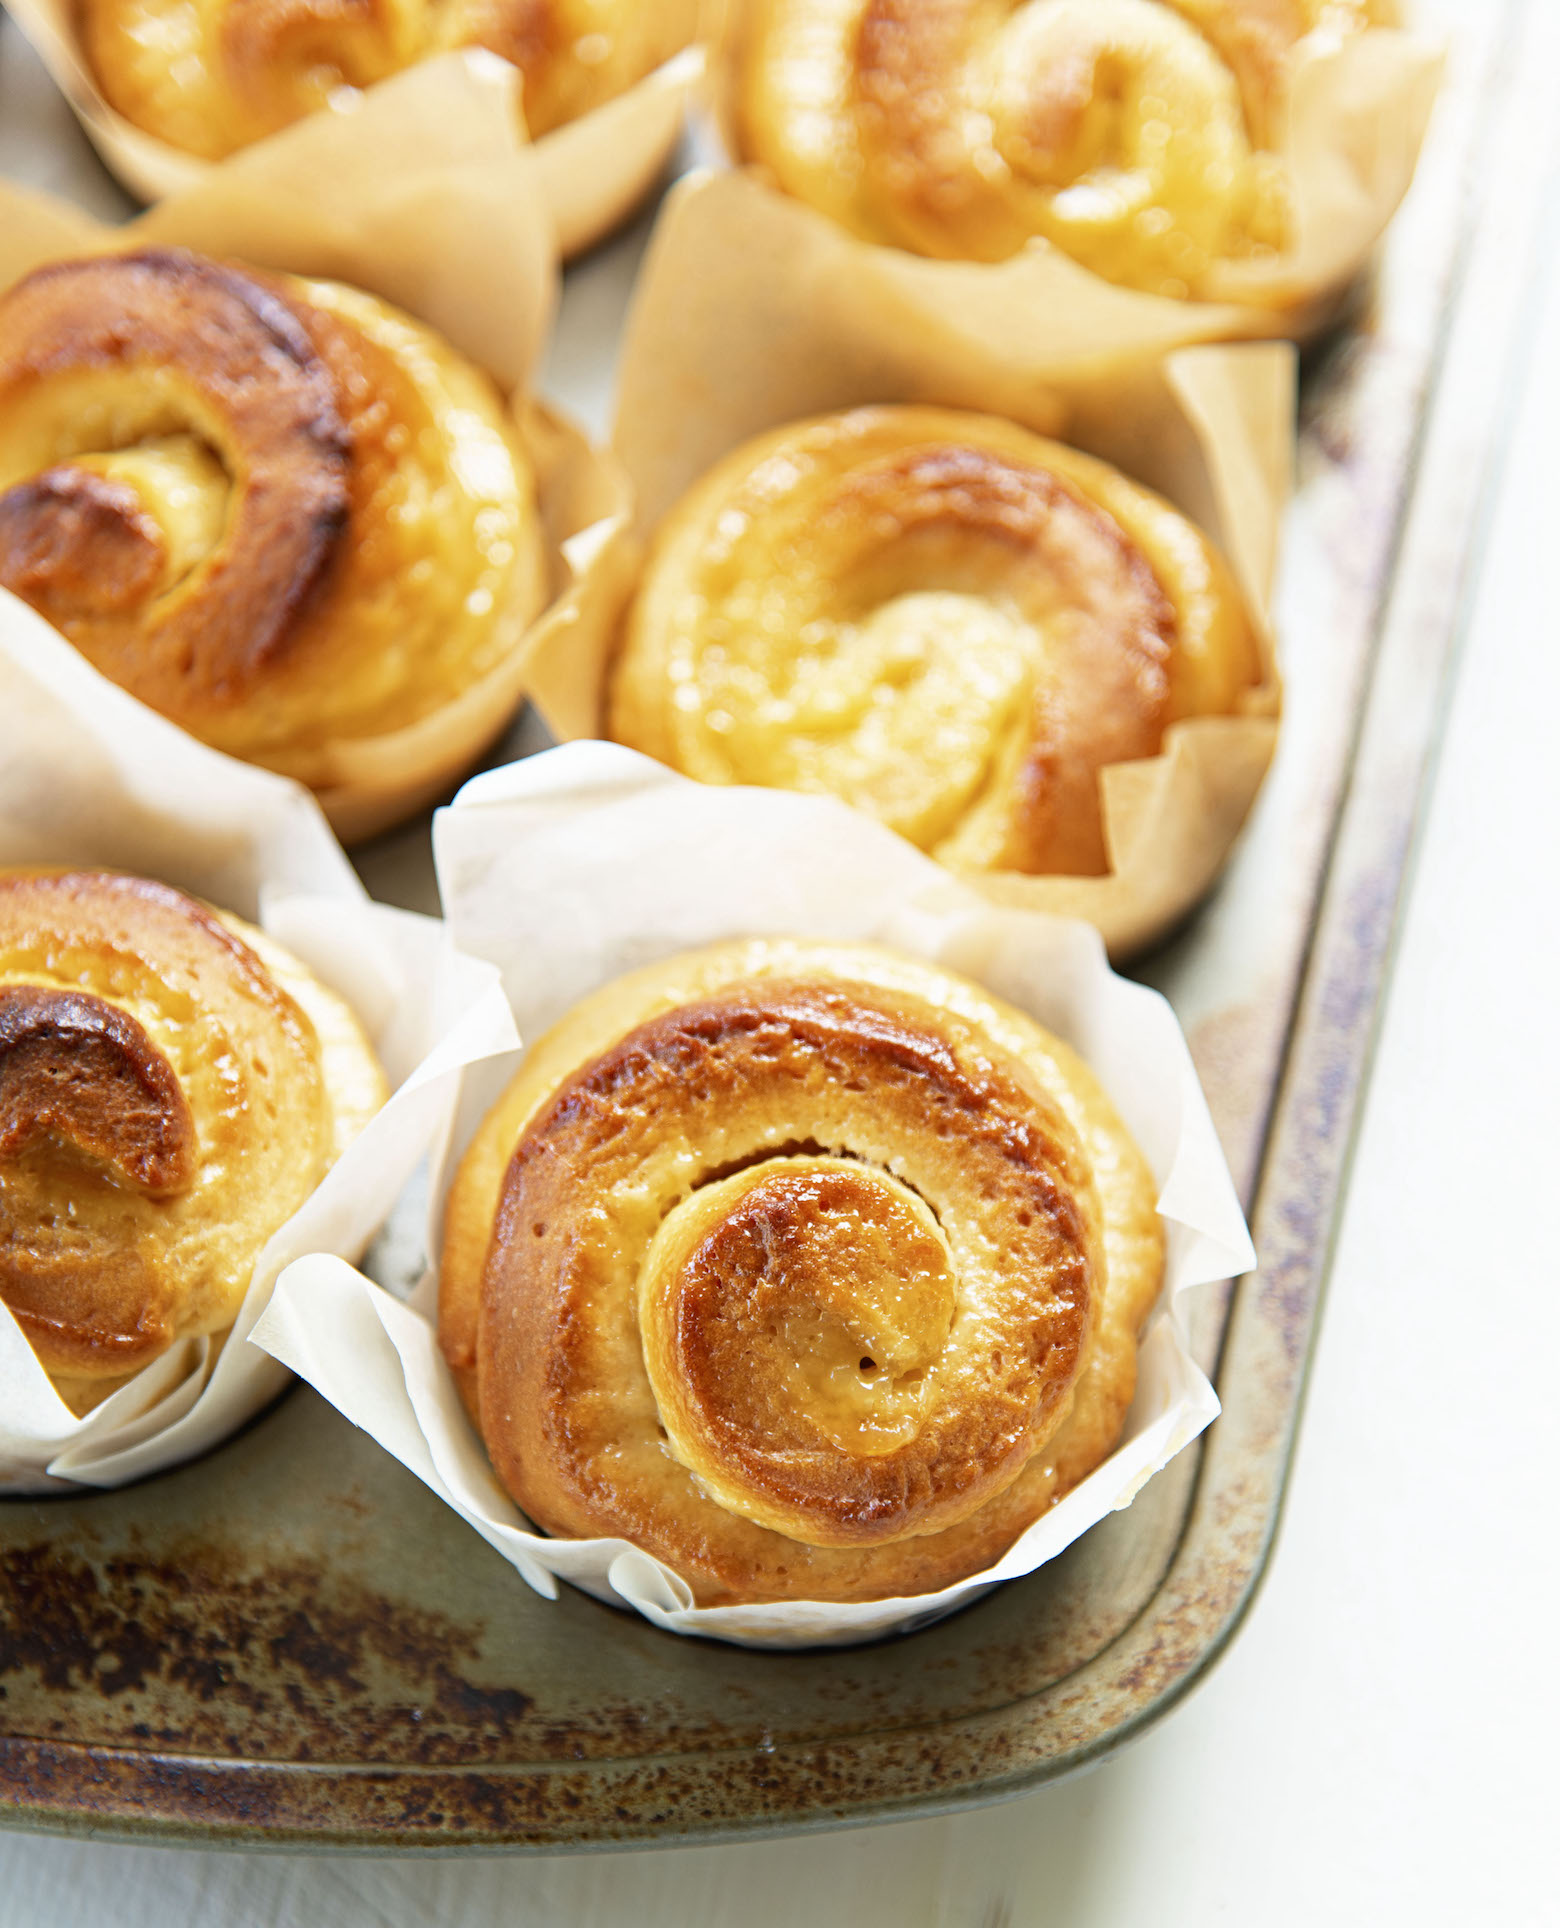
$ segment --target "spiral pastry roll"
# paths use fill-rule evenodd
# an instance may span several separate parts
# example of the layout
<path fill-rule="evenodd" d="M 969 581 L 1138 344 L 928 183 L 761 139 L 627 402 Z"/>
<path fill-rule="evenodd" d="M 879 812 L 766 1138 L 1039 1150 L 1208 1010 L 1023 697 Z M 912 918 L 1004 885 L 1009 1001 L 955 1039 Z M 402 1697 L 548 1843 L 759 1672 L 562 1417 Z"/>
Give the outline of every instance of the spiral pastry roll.
<path fill-rule="evenodd" d="M 0 299 L 0 581 L 50 620 L 101 672 L 211 745 L 325 789 L 338 779 L 336 751 L 407 729 L 444 709 L 508 653 L 545 598 L 545 562 L 530 470 L 491 383 L 426 329 L 368 295 L 327 282 L 290 280 L 172 249 L 59 263 L 36 271 Z M 481 746 L 460 745 L 456 765 Z"/>
<path fill-rule="evenodd" d="M 467 46 L 487 47 L 521 69 L 526 126 L 534 139 L 618 96 L 693 39 L 698 0 L 441 0 L 134 0 L 80 0 L 78 19 L 84 53 L 109 105 L 134 125 L 190 155 L 217 160 L 326 106 L 343 89 L 363 88 L 432 55 Z"/>
<path fill-rule="evenodd" d="M 262 1247 L 311 1192 L 385 1099 L 384 1077 L 347 1005 L 264 933 L 161 884 L 103 871 L 0 871 L 0 1295 L 65 1399 L 82 1412 L 181 1338 L 225 1332 L 237 1314 Z"/>
<path fill-rule="evenodd" d="M 1032 1021 L 951 974 L 876 949 L 773 940 L 730 944 L 656 965 L 598 991 L 539 1043 L 468 1149 L 448 1200 L 440 1302 L 441 1341 L 500 1477 L 533 1521 L 561 1536 L 623 1535 L 681 1572 L 701 1600 L 867 1599 L 930 1591 L 983 1568 L 1111 1448 L 1134 1389 L 1136 1333 L 1160 1287 L 1162 1248 L 1153 1179 L 1089 1069 Z"/>
<path fill-rule="evenodd" d="M 1097 776 L 1106 765 L 1156 755 L 1168 725 L 1188 715 L 1231 713 L 1262 674 L 1254 632 L 1227 569 L 1199 532 L 1170 506 L 1104 464 L 997 419 L 921 407 L 875 407 L 789 426 L 743 446 L 719 465 L 664 519 L 629 615 L 608 698 L 610 735 L 706 782 L 768 785 L 840 795 L 955 868 L 1095 876 L 1108 870 Z"/>
<path fill-rule="evenodd" d="M 866 239 L 934 257 L 1000 262 L 1041 236 L 1105 279 L 1170 298 L 1197 297 L 1218 263 L 1273 256 L 1291 243 L 1285 172 L 1276 151 L 1294 47 L 1311 32 L 1350 33 L 1393 15 L 1381 0 L 871 0 L 753 0 L 746 12 L 737 83 L 736 132 L 743 157 L 766 165 L 780 186 Z"/>

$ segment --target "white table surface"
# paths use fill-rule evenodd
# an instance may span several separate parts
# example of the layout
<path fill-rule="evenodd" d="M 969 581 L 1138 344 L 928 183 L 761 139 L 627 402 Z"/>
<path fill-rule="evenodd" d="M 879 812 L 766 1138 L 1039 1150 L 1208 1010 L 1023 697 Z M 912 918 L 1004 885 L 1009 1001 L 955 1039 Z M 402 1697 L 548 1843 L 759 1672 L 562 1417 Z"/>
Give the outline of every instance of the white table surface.
<path fill-rule="evenodd" d="M 163 1928 L 170 1922 L 271 1925 L 576 1924 L 580 1928 L 891 1924 L 898 1928 L 1167 1928 L 1221 1922 L 1300 1928 L 1326 1923 L 1523 1925 L 1560 1923 L 1560 1777 L 1554 1765 L 1560 1700 L 1553 1650 L 1557 1419 L 1551 1377 L 1560 1347 L 1560 1273 L 1553 1231 L 1560 1159 L 1560 754 L 1560 629 L 1553 558 L 1560 541 L 1560 270 L 1553 212 L 1532 240 L 1538 270 L 1519 340 L 1499 350 L 1511 432 L 1489 490 L 1453 703 L 1407 905 L 1281 1534 L 1265 1585 L 1235 1645 L 1193 1698 L 1123 1756 L 1082 1778 L 1010 1804 L 953 1818 L 754 1846 L 573 1858 L 421 1860 L 196 1853 L 0 1835 L 0 1928 Z M 0 134 L 66 145 L 74 138 L 6 39 L 0 51 Z M 576 331 L 553 355 L 559 381 L 615 312 L 615 293 L 588 273 L 571 304 Z M 1560 186 L 1560 137 L 1529 161 Z"/>

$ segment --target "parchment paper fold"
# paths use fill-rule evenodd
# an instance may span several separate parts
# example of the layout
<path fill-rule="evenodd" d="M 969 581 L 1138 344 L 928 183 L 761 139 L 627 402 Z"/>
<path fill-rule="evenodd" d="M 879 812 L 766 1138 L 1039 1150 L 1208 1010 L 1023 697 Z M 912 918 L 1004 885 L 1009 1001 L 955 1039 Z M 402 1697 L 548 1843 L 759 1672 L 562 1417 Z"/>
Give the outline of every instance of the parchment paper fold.
<path fill-rule="evenodd" d="M 1160 1183 L 1168 1246 L 1166 1289 L 1141 1342 L 1139 1390 L 1118 1450 L 988 1571 L 934 1595 L 869 1603 L 695 1607 L 685 1581 L 623 1540 L 560 1541 L 533 1533 L 495 1479 L 436 1344 L 437 1281 L 431 1270 L 409 1304 L 400 1302 L 336 1259 L 304 1258 L 287 1270 L 253 1338 L 306 1378 L 453 1507 L 539 1592 L 551 1598 L 561 1577 L 672 1630 L 776 1649 L 856 1642 L 930 1622 L 1001 1580 L 1031 1571 L 1132 1495 L 1216 1416 L 1218 1401 L 1183 1341 L 1184 1298 L 1197 1285 L 1247 1270 L 1252 1247 L 1176 1018 L 1158 994 L 1113 975 L 1092 929 L 1034 912 L 993 909 L 896 836 L 832 800 L 750 788 L 714 792 L 617 746 L 581 742 L 479 776 L 435 820 L 436 855 L 445 910 L 458 944 L 499 968 L 521 1035 L 533 1040 L 585 993 L 635 967 L 707 942 L 741 935 L 794 934 L 891 944 L 972 975 L 1070 1040 L 1096 1069 L 1149 1158 Z M 442 1201 L 458 1155 L 514 1068 L 496 1059 L 467 1073 L 448 1155 L 433 1176 L 429 1251 L 437 1252 Z"/>
<path fill-rule="evenodd" d="M 1289 88 L 1276 145 L 1291 187 L 1294 235 L 1289 250 L 1260 262 L 1227 262 L 1214 269 L 1206 298 L 1193 301 L 1152 295 L 1108 282 L 1041 237 L 1000 265 L 935 261 L 887 247 L 873 247 L 881 272 L 915 302 L 973 341 L 1035 342 L 1057 365 L 1083 367 L 1123 354 L 1162 353 L 1197 342 L 1272 336 L 1304 339 L 1331 319 L 1411 184 L 1446 60 L 1438 38 L 1403 28 L 1382 26 L 1347 35 L 1323 27 L 1303 38 L 1292 51 Z M 734 101 L 745 17 L 742 0 L 727 0 L 713 36 L 709 95 L 728 153 L 739 155 Z M 828 218 L 779 194 L 765 169 L 745 169 L 762 191 L 801 210 L 809 221 L 838 233 Z"/>
<path fill-rule="evenodd" d="M 460 954 L 439 922 L 370 903 L 310 796 L 301 787 L 208 750 L 99 676 L 25 605 L 0 590 L 0 865 L 68 863 L 120 869 L 166 881 L 263 926 L 352 1004 L 374 1044 L 394 1094 L 297 1213 L 275 1232 L 258 1258 L 231 1337 L 181 1341 L 82 1419 L 63 1405 L 10 1313 L 0 1303 L 0 1494 L 117 1486 L 211 1448 L 274 1398 L 287 1379 L 275 1360 L 244 1342 L 280 1270 L 303 1252 L 359 1256 L 422 1159 L 438 1154 L 466 1066 L 516 1043 L 512 1019 L 493 966 Z"/>
<path fill-rule="evenodd" d="M 993 901 L 1085 918 L 1102 931 L 1113 956 L 1127 956 L 1159 937 L 1204 894 L 1225 859 L 1269 764 L 1276 737 L 1281 689 L 1267 614 L 1282 514 L 1294 464 L 1295 352 L 1286 342 L 1122 354 L 1083 372 L 1050 352 L 1043 329 L 981 324 L 978 289 L 958 307 L 970 320 L 956 329 L 942 306 L 925 304 L 897 275 L 898 256 L 860 243 L 740 172 L 689 177 L 667 198 L 630 311 L 622 356 L 615 444 L 634 489 L 640 539 L 717 460 L 751 436 L 804 416 L 874 402 L 938 403 L 1003 416 L 1086 449 L 1159 491 L 1209 533 L 1232 564 L 1256 622 L 1263 673 L 1233 716 L 1189 719 L 1171 726 L 1159 757 L 1106 769 L 1101 792 L 1111 872 L 1097 879 L 994 874 L 970 881 Z M 599 734 L 622 608 L 603 595 L 590 622 L 538 641 L 528 660 L 527 689 L 555 736 L 564 740 Z"/>

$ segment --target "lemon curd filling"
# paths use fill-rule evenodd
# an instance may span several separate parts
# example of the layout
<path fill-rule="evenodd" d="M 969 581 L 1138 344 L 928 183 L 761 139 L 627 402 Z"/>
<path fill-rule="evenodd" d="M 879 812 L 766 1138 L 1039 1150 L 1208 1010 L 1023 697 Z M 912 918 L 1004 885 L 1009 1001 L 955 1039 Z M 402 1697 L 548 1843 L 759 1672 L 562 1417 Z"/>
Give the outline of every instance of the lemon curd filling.
<path fill-rule="evenodd" d="M 1103 463 L 995 418 L 922 407 L 879 407 L 793 424 L 736 450 L 688 494 L 658 530 L 610 678 L 608 734 L 704 782 L 764 785 L 839 796 L 945 862 L 978 869 L 1096 874 L 1104 868 L 1096 772 L 1111 762 L 1158 754 L 1165 728 L 1186 715 L 1231 713 L 1261 674 L 1252 629 L 1226 571 L 1201 533 L 1169 505 Z"/>

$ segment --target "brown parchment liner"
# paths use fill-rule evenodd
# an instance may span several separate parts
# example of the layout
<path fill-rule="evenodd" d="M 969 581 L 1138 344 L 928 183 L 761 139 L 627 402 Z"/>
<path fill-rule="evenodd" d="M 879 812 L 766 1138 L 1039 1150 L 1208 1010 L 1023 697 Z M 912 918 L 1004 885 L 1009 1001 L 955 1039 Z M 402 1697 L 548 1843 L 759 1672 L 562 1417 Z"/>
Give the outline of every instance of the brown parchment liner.
<path fill-rule="evenodd" d="M 514 421 L 534 465 L 550 575 L 550 603 L 528 624 L 516 615 L 504 653 L 489 672 L 454 700 L 399 732 L 326 744 L 316 792 L 337 834 L 350 843 L 409 816 L 448 790 L 502 731 L 525 696 L 527 659 L 537 646 L 561 647 L 577 626 L 599 622 L 598 605 L 616 606 L 631 553 L 627 488 L 614 458 L 595 450 L 577 428 L 528 398 L 529 380 L 543 347 L 557 289 L 552 240 L 535 186 L 535 158 L 515 134 L 512 112 L 515 70 L 486 55 L 454 55 L 382 84 L 349 116 L 318 115 L 208 171 L 201 183 L 121 227 L 105 226 L 48 197 L 0 184 L 0 291 L 46 260 L 168 243 L 291 273 L 336 279 L 367 289 L 431 325 L 492 376 L 510 397 Z"/>
<path fill-rule="evenodd" d="M 1102 930 L 1114 958 L 1130 955 L 1163 934 L 1202 896 L 1219 870 L 1256 794 L 1275 745 L 1281 692 L 1267 616 L 1278 530 L 1293 467 L 1294 349 L 1286 342 L 1183 348 L 1169 354 L 1123 354 L 1086 372 L 1055 363 L 1043 344 L 1020 329 L 976 341 L 882 273 L 884 255 L 739 172 L 692 177 L 669 196 L 643 269 L 624 338 L 615 442 L 636 494 L 641 539 L 718 458 L 755 434 L 808 415 L 874 402 L 937 403 L 1000 415 L 1099 455 L 1164 495 L 1211 536 L 1232 564 L 1256 622 L 1264 676 L 1232 716 L 1191 718 L 1170 726 L 1158 757 L 1108 767 L 1101 776 L 1109 874 L 1099 877 L 1036 877 L 1014 873 L 961 872 L 993 902 L 1085 918 Z M 555 735 L 564 740 L 601 734 L 606 680 L 623 614 L 603 596 L 593 621 L 539 641 L 529 660 L 529 694 Z"/>
<path fill-rule="evenodd" d="M 1180 301 L 1121 287 L 1098 276 L 1044 238 L 1033 239 L 1022 253 L 999 265 L 931 260 L 890 247 L 874 247 L 882 277 L 900 287 L 905 299 L 982 345 L 1020 329 L 1043 343 L 1053 363 L 1090 362 L 1129 352 L 1160 352 L 1199 342 L 1279 336 L 1303 341 L 1333 319 L 1412 181 L 1446 57 L 1440 40 L 1399 27 L 1374 27 L 1349 36 L 1315 32 L 1296 45 L 1277 149 L 1285 163 L 1293 196 L 1295 245 L 1269 261 L 1220 263 L 1212 272 L 1210 298 Z M 740 157 L 735 116 L 736 77 L 748 12 L 742 0 L 720 0 L 711 24 L 710 104 L 729 155 Z M 779 199 L 766 169 L 746 169 Z M 833 230 L 829 218 L 806 208 L 810 221 Z"/>
<path fill-rule="evenodd" d="M 559 251 L 566 258 L 584 250 L 620 223 L 651 188 L 677 144 L 689 100 L 706 75 L 704 46 L 691 45 L 625 93 L 534 142 L 540 189 L 550 213 Z M 225 164 L 190 155 L 135 126 L 110 106 L 97 85 L 77 32 L 73 0 L 5 0 L 5 8 L 28 38 L 107 167 L 130 193 L 146 203 L 184 194 Z M 347 91 L 340 119 L 369 133 L 353 111 L 371 90 Z M 689 16 L 691 38 L 700 17 L 699 0 L 665 0 Z M 526 139 L 523 105 L 515 94 L 515 126 L 521 140 Z M 399 83 L 448 57 L 443 55 L 392 78 Z M 372 153 L 375 161 L 395 152 L 393 139 Z"/>

